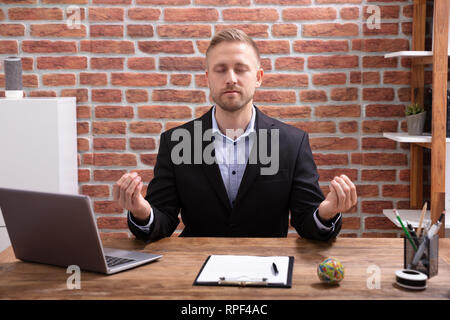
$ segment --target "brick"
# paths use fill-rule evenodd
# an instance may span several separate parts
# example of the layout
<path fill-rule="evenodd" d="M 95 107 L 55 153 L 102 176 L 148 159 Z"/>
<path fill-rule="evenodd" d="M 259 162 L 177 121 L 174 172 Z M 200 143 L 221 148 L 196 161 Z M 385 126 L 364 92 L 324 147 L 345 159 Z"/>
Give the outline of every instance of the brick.
<path fill-rule="evenodd" d="M 363 35 L 366 36 L 370 36 L 391 35 L 398 35 L 399 30 L 399 26 L 398 23 L 380 23 L 379 28 L 370 29 L 367 24 L 363 24 Z"/>
<path fill-rule="evenodd" d="M 368 166 L 406 166 L 408 163 L 406 154 L 398 153 L 383 153 L 376 152 L 372 153 L 363 153 L 362 155 L 361 164 Z"/>
<path fill-rule="evenodd" d="M 288 122 L 288 124 L 305 131 L 309 133 L 335 133 L 336 131 L 336 125 L 334 121 L 300 121 L 298 122 Z"/>
<path fill-rule="evenodd" d="M 334 20 L 337 16 L 337 12 L 335 8 L 329 7 L 316 7 L 314 8 L 295 8 L 283 9 L 282 16 L 283 20 L 288 21 L 295 21 L 316 20 Z"/>
<path fill-rule="evenodd" d="M 185 54 L 194 53 L 193 45 L 191 41 L 138 41 L 138 46 L 140 51 L 151 54 L 162 53 L 181 53 Z"/>
<path fill-rule="evenodd" d="M 336 166 L 341 165 L 347 165 L 349 164 L 348 157 L 346 154 L 332 154 L 328 153 L 326 154 L 314 153 L 314 160 L 317 166 L 334 165 Z"/>
<path fill-rule="evenodd" d="M 134 86 L 132 87 L 139 86 L 163 86 L 167 84 L 167 74 L 149 73 L 111 73 L 111 84 L 115 86 Z"/>
<path fill-rule="evenodd" d="M 148 98 L 148 94 L 147 90 L 139 89 L 128 89 L 130 90 L 126 90 L 126 101 L 130 103 L 136 103 L 143 102 L 147 102 L 149 97 Z"/>
<path fill-rule="evenodd" d="M 395 132 L 397 131 L 398 121 L 394 120 L 387 120 L 385 121 L 381 120 L 366 120 L 368 121 L 363 121 L 362 125 L 362 129 L 364 133 L 374 133 L 391 132 Z"/>
<path fill-rule="evenodd" d="M 167 38 L 210 38 L 212 34 L 210 25 L 194 25 L 157 25 L 157 32 L 160 37 Z"/>
<path fill-rule="evenodd" d="M 396 68 L 398 64 L 398 59 L 396 58 L 385 58 L 382 56 L 364 56 L 362 61 L 364 69 L 365 68 Z"/>
<path fill-rule="evenodd" d="M 65 24 L 32 24 L 30 27 L 31 32 L 31 36 L 36 37 L 52 37 L 59 38 L 64 37 L 77 38 L 81 38 L 86 36 L 87 34 L 85 25 L 80 25 L 80 27 L 71 29 Z"/>
<path fill-rule="evenodd" d="M 154 90 L 152 93 L 152 100 L 155 101 L 181 102 L 203 103 L 206 102 L 206 96 L 203 91 L 195 90 L 178 90 L 167 89 L 163 90 Z"/>
<path fill-rule="evenodd" d="M 362 201 L 361 204 L 361 211 L 365 213 L 378 214 L 382 214 L 384 209 L 393 209 L 393 205 L 392 201 Z"/>
<path fill-rule="evenodd" d="M 191 3 L 191 0 L 136 0 L 136 4 L 141 5 L 161 5 L 168 6 L 173 5 L 171 6 L 187 5 Z"/>
<path fill-rule="evenodd" d="M 307 106 L 259 106 L 259 108 L 262 112 L 271 117 L 280 118 L 306 118 L 304 119 L 310 118 L 311 114 L 311 108 Z"/>
<path fill-rule="evenodd" d="M 358 56 L 309 56 L 308 59 L 308 68 L 315 69 L 330 69 L 351 68 L 358 68 L 359 66 Z"/>
<path fill-rule="evenodd" d="M 146 121 L 141 121 L 137 122 L 131 122 L 129 128 L 130 131 L 134 133 L 143 133 L 156 134 L 160 133 L 162 128 L 162 124 L 158 122 Z"/>
<path fill-rule="evenodd" d="M 18 48 L 18 41 L 16 40 L 0 40 L 0 54 L 18 54 L 19 49 Z"/>
<path fill-rule="evenodd" d="M 249 6 L 250 4 L 250 0 L 195 0 L 194 4 L 199 5 L 219 6 Z"/>
<path fill-rule="evenodd" d="M 397 144 L 395 141 L 385 138 L 377 138 L 365 137 L 367 138 L 362 138 L 361 143 L 362 141 L 362 149 L 365 150 L 386 149 L 396 149 Z"/>
<path fill-rule="evenodd" d="M 8 16 L 10 20 L 22 20 L 20 21 L 27 20 L 63 20 L 63 13 L 62 9 L 58 8 L 9 8 L 8 11 Z"/>
<path fill-rule="evenodd" d="M 130 148 L 133 150 L 155 150 L 156 147 L 155 140 L 154 138 L 130 138 L 129 140 Z"/>
<path fill-rule="evenodd" d="M 172 22 L 182 22 L 189 21 L 193 22 L 198 21 L 217 21 L 219 16 L 217 9 L 207 8 L 197 8 L 193 9 L 189 8 L 183 9 L 185 8 L 166 8 L 164 15 L 164 20 Z M 228 21 L 229 14 L 229 10 L 235 10 L 233 9 L 225 9 L 222 11 L 223 19 Z M 240 20 L 246 20 L 244 19 L 237 19 Z"/>
<path fill-rule="evenodd" d="M 339 130 L 343 133 L 357 133 L 359 130 L 358 126 L 358 122 L 354 121 L 343 121 L 339 123 Z"/>
<path fill-rule="evenodd" d="M 303 102 L 322 102 L 327 101 L 327 95 L 325 91 L 323 90 L 303 90 L 301 91 L 300 92 L 300 101 Z"/>
<path fill-rule="evenodd" d="M 386 84 L 400 84 L 409 85 L 411 82 L 411 72 L 409 71 L 385 71 L 383 75 L 383 83 Z"/>
<path fill-rule="evenodd" d="M 98 118 L 128 118 L 130 119 L 134 117 L 134 114 L 133 107 L 129 106 L 99 106 L 95 107 L 95 117 Z"/>
<path fill-rule="evenodd" d="M 89 182 L 90 180 L 90 170 L 88 169 L 78 169 L 78 182 Z"/>
<path fill-rule="evenodd" d="M 125 210 L 115 201 L 94 201 L 94 212 L 97 213 L 121 213 Z"/>
<path fill-rule="evenodd" d="M 74 86 L 76 83 L 76 78 L 75 74 L 46 74 L 42 75 L 43 85 L 48 86 Z"/>
<path fill-rule="evenodd" d="M 290 53 L 290 45 L 288 40 L 256 40 L 255 42 L 261 54 L 286 54 Z"/>
<path fill-rule="evenodd" d="M 229 28 L 233 28 L 241 30 L 251 37 L 264 38 L 268 38 L 269 34 L 268 32 L 269 26 L 264 24 L 218 24 L 220 25 L 215 25 L 215 32 L 217 33 L 221 31 Z M 289 31 L 292 32 L 292 26 Z M 287 33 L 287 30 L 285 27 L 286 31 Z"/>
<path fill-rule="evenodd" d="M 177 119 L 188 118 L 192 117 L 192 111 L 190 107 L 186 106 L 171 106 L 155 105 L 150 106 L 144 106 L 138 107 L 138 118 L 160 118 Z"/>
<path fill-rule="evenodd" d="M 339 85 L 345 84 L 346 82 L 346 74 L 344 73 L 323 73 L 319 74 L 313 74 L 312 77 L 312 83 L 317 86 Z"/>
<path fill-rule="evenodd" d="M 64 69 L 87 69 L 87 57 L 77 56 L 59 56 L 57 57 L 37 57 L 37 69 L 49 69 L 53 70 Z"/>
<path fill-rule="evenodd" d="M 361 117 L 361 105 L 324 105 L 315 107 L 315 111 L 314 115 L 317 117 L 324 118 L 347 117 Z"/>
<path fill-rule="evenodd" d="M 83 85 L 98 86 L 102 86 L 107 85 L 107 74 L 105 73 L 80 73 L 80 84 Z"/>
<path fill-rule="evenodd" d="M 140 157 L 141 162 L 146 165 L 151 166 L 155 166 L 156 162 L 157 154 L 141 154 Z"/>
<path fill-rule="evenodd" d="M 143 37 L 147 38 L 155 36 L 154 35 L 153 25 L 127 25 L 127 35 L 131 37 Z"/>
<path fill-rule="evenodd" d="M 358 147 L 358 139 L 352 138 L 338 138 L 333 137 L 331 138 L 310 138 L 310 145 L 313 150 L 356 150 Z"/>
<path fill-rule="evenodd" d="M 127 218 L 123 217 L 100 217 L 98 218 L 97 219 L 97 225 L 99 229 L 126 229 L 128 228 L 127 223 Z"/>
<path fill-rule="evenodd" d="M 92 21 L 98 22 L 99 21 L 109 21 L 113 22 L 124 21 L 124 8 L 115 8 L 95 7 L 89 7 L 89 20 Z"/>
<path fill-rule="evenodd" d="M 126 123 L 124 122 L 93 122 L 92 125 L 92 132 L 95 134 L 126 134 Z"/>
<path fill-rule="evenodd" d="M 262 83 L 262 87 L 308 87 L 308 75 L 304 74 L 297 75 L 293 74 L 265 74 L 264 79 Z"/>
<path fill-rule="evenodd" d="M 396 5 L 389 6 L 387 5 L 381 5 L 377 7 L 380 9 L 380 18 L 384 20 L 387 19 L 397 19 L 399 18 L 400 6 Z M 363 16 L 365 20 L 369 18 L 373 13 L 368 11 L 369 6 L 365 6 L 364 8 L 363 6 Z"/>
<path fill-rule="evenodd" d="M 354 182 L 358 179 L 358 173 L 356 169 L 335 168 L 331 169 L 318 169 L 318 172 L 320 177 L 319 181 L 324 182 L 329 182 L 335 178 L 333 177 L 339 176 L 344 174 L 345 175 L 351 180 Z"/>
<path fill-rule="evenodd" d="M 92 4 L 107 4 L 118 5 L 122 5 L 131 4 L 132 0 L 93 0 Z"/>
<path fill-rule="evenodd" d="M 129 57 L 127 61 L 127 65 L 129 69 L 138 70 L 154 70 L 155 68 L 155 59 L 152 57 Z"/>
<path fill-rule="evenodd" d="M 86 195 L 92 197 L 108 197 L 110 196 L 109 187 L 108 185 L 84 185 L 82 186 L 81 187 L 81 194 Z"/>
<path fill-rule="evenodd" d="M 330 99 L 336 101 L 353 101 L 358 100 L 358 88 L 334 88 L 332 89 L 331 90 Z"/>
<path fill-rule="evenodd" d="M 382 196 L 384 197 L 405 198 L 409 198 L 409 191 L 410 193 L 409 185 L 383 185 L 382 188 Z"/>
<path fill-rule="evenodd" d="M 281 57 L 276 59 L 275 64 L 275 68 L 278 70 L 290 70 L 303 71 L 304 69 L 304 63 L 305 59 L 302 57 Z"/>
<path fill-rule="evenodd" d="M 190 85 L 192 79 L 192 75 L 190 74 L 172 74 L 170 79 L 170 83 L 177 86 L 186 86 Z"/>
<path fill-rule="evenodd" d="M 378 197 L 379 195 L 379 189 L 377 185 L 355 185 L 357 190 L 358 197 L 364 198 L 371 197 Z"/>
<path fill-rule="evenodd" d="M 113 181 L 115 182 L 121 178 L 127 171 L 125 170 L 94 170 L 94 181 Z"/>
<path fill-rule="evenodd" d="M 273 22 L 279 19 L 278 11 L 276 9 L 262 8 L 255 9 L 241 8 L 223 9 L 222 12 L 223 20 L 225 21 L 229 20 L 238 21 L 258 21 Z"/>
<path fill-rule="evenodd" d="M 31 57 L 22 57 L 21 59 L 22 65 L 22 69 L 28 71 L 33 70 L 33 58 Z"/>
<path fill-rule="evenodd" d="M 90 0 L 42 0 L 40 1 L 44 4 L 88 4 L 88 1 Z M 10 0 L 13 1 L 15 0 Z"/>
<path fill-rule="evenodd" d="M 25 26 L 22 24 L 0 24 L 0 36 L 8 37 L 9 36 L 24 36 L 25 34 Z"/>
<path fill-rule="evenodd" d="M 362 182 L 363 181 L 395 181 L 396 175 L 396 170 L 362 170 L 361 175 Z"/>
<path fill-rule="evenodd" d="M 52 90 L 36 90 L 38 91 L 33 91 L 29 92 L 29 96 L 32 97 L 56 97 L 56 92 Z"/>
<path fill-rule="evenodd" d="M 309 5 L 311 4 L 311 0 L 254 0 L 255 4 L 268 4 L 287 5 Z"/>
<path fill-rule="evenodd" d="M 106 103 L 113 102 L 121 102 L 122 98 L 122 91 L 118 89 L 93 89 L 92 92 L 92 97 L 91 97 L 93 102 L 108 102 Z"/>
<path fill-rule="evenodd" d="M 159 70 L 170 71 L 176 70 L 181 71 L 201 71 L 205 70 L 205 58 L 201 57 L 161 57 L 159 60 Z"/>
<path fill-rule="evenodd" d="M 273 103 L 292 103 L 296 102 L 296 96 L 294 91 L 283 91 L 261 90 L 257 90 L 255 93 L 254 97 L 254 101 L 256 102 Z"/>
<path fill-rule="evenodd" d="M 359 7 L 346 7 L 341 9 L 340 10 L 340 15 L 341 19 L 346 20 L 352 20 L 359 19 L 360 14 Z"/>
<path fill-rule="evenodd" d="M 144 21 L 153 20 L 157 20 L 159 19 L 161 14 L 161 10 L 160 9 L 146 8 L 131 8 L 129 9 L 128 10 L 128 18 L 132 20 L 146 20 Z"/>
<path fill-rule="evenodd" d="M 89 139 L 85 138 L 77 138 L 77 149 L 79 153 L 83 151 L 88 151 L 89 149 Z"/>
<path fill-rule="evenodd" d="M 91 107 L 87 106 L 76 106 L 77 119 L 90 119 L 91 117 Z"/>
<path fill-rule="evenodd" d="M 123 37 L 124 31 L 123 25 L 91 25 L 90 28 L 90 36 L 93 37 Z"/>
<path fill-rule="evenodd" d="M 365 52 L 392 52 L 409 50 L 409 41 L 406 39 L 370 39 L 357 40 L 361 44 L 356 47 L 352 50 L 359 50 Z M 355 41 L 352 42 L 355 43 Z"/>
<path fill-rule="evenodd" d="M 70 52 L 74 53 L 77 52 L 77 45 L 75 41 L 60 41 L 38 40 L 22 40 L 22 51 L 29 53 L 61 53 Z"/>
<path fill-rule="evenodd" d="M 94 150 L 125 150 L 126 148 L 126 139 L 124 138 L 94 138 L 94 141 L 93 146 Z"/>
<path fill-rule="evenodd" d="M 294 41 L 293 48 L 295 52 L 315 53 L 330 52 L 348 52 L 349 50 L 348 41 L 344 40 L 297 40 L 299 41 Z"/>
<path fill-rule="evenodd" d="M 354 230 L 359 230 L 361 222 L 359 217 L 344 217 L 342 220 L 342 229 L 347 230 L 349 229 Z"/>
<path fill-rule="evenodd" d="M 296 25 L 294 24 L 274 24 L 272 27 L 272 35 L 275 37 L 292 36 L 296 36 L 298 31 L 297 29 L 298 29 Z"/>
<path fill-rule="evenodd" d="M 124 58 L 96 58 L 92 57 L 90 61 L 90 68 L 93 69 L 99 69 L 103 70 L 110 69 L 123 69 L 124 67 Z"/>
<path fill-rule="evenodd" d="M 394 100 L 395 94 L 394 89 L 390 88 L 363 88 L 363 100 L 368 101 L 390 101 Z"/>
<path fill-rule="evenodd" d="M 81 51 L 85 52 L 98 53 L 105 53 L 110 54 L 114 53 L 123 54 L 134 54 L 134 42 L 125 40 L 81 40 L 80 43 Z"/>
<path fill-rule="evenodd" d="M 398 97 L 401 102 L 407 102 L 411 101 L 411 91 L 409 87 L 407 88 L 399 88 L 397 91 Z"/>
<path fill-rule="evenodd" d="M 393 229 L 398 229 L 391 221 L 389 218 L 385 217 L 366 217 L 364 220 L 365 229 Z"/>
<path fill-rule="evenodd" d="M 344 37 L 357 36 L 359 35 L 358 24 L 354 23 L 342 23 L 344 24 L 336 23 L 321 23 L 317 24 L 303 24 L 302 29 L 302 37 Z"/>
<path fill-rule="evenodd" d="M 65 89 L 61 90 L 61 96 L 64 97 L 76 97 L 76 101 L 77 103 L 82 102 L 87 102 L 88 100 L 88 89 L 83 88 L 79 88 L 77 89 Z"/>

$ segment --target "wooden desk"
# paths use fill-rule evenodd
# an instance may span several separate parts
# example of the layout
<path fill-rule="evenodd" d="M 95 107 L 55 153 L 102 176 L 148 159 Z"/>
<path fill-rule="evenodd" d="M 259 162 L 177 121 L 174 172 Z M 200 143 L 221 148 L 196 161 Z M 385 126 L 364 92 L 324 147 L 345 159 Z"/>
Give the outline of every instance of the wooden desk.
<path fill-rule="evenodd" d="M 450 299 L 450 239 L 441 239 L 439 250 L 439 274 L 428 281 L 428 288 L 422 292 L 407 291 L 396 286 L 394 272 L 403 267 L 402 239 L 390 239 L 339 238 L 332 244 L 289 238 L 270 239 L 250 238 L 179 238 L 171 237 L 146 245 L 138 240 L 106 240 L 103 245 L 126 249 L 142 250 L 164 255 L 159 261 L 117 274 L 110 276 L 88 272 L 81 272 L 81 290 L 68 290 L 66 284 L 69 275 L 64 268 L 17 261 L 11 247 L 0 254 L 0 299 L 181 299 L 219 299 L 223 300 L 248 299 L 269 300 L 286 299 Z M 291 289 L 200 286 L 193 286 L 192 284 L 207 256 L 213 254 L 272 255 L 291 255 L 295 257 L 293 273 L 293 284 Z M 329 286 L 319 282 L 316 272 L 317 264 L 328 257 L 335 257 L 341 260 L 345 267 L 345 280 L 338 286 Z M 371 265 L 377 265 L 381 270 L 381 289 L 368 289 L 366 283 L 369 275 L 366 269 Z"/>

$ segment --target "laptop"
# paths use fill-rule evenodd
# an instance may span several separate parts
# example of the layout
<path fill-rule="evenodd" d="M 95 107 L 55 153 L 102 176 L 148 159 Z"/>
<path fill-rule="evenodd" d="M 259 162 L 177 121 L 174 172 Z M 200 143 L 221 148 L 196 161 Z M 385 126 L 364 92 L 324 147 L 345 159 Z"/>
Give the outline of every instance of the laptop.
<path fill-rule="evenodd" d="M 109 248 L 103 248 L 99 235 L 95 219 L 88 196 L 80 195 L 73 195 L 0 188 L 0 207 L 16 258 L 21 260 L 65 267 L 76 264 L 80 269 L 100 273 L 111 274 L 126 270 L 159 259 L 162 255 L 153 254 Z"/>

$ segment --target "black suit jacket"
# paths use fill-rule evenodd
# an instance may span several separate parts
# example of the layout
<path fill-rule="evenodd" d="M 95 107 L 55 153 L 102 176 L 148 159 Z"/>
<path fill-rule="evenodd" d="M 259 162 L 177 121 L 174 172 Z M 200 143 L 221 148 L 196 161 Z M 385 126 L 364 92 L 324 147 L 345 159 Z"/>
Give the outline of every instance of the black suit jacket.
<path fill-rule="evenodd" d="M 291 215 L 290 223 L 302 238 L 325 240 L 336 237 L 341 228 L 342 218 L 336 223 L 334 232 L 323 232 L 319 230 L 312 215 L 325 198 L 318 184 L 318 174 L 309 143 L 308 134 L 301 130 L 269 117 L 256 108 L 255 130 L 266 129 L 269 148 L 271 139 L 270 130 L 279 128 L 279 171 L 274 175 L 260 175 L 260 169 L 265 166 L 259 161 L 255 164 L 247 163 L 234 206 L 230 205 L 228 197 L 221 175 L 218 164 L 174 164 L 171 160 L 171 150 L 180 141 L 171 141 L 171 134 L 178 128 L 186 129 L 194 138 L 194 121 L 201 121 L 202 132 L 212 128 L 212 108 L 201 117 L 176 128 L 171 129 L 161 134 L 159 150 L 154 171 L 154 178 L 150 181 L 145 198 L 151 205 L 155 217 L 148 235 L 130 222 L 130 212 L 128 216 L 128 226 L 136 237 L 145 241 L 151 241 L 170 236 L 175 230 L 179 222 L 178 216 L 180 212 L 185 227 L 180 236 L 211 237 L 287 237 L 290 211 Z M 203 150 L 213 140 L 202 141 Z M 258 138 L 251 152 L 255 152 L 255 146 L 262 141 Z M 191 141 L 192 148 L 195 142 Z"/>

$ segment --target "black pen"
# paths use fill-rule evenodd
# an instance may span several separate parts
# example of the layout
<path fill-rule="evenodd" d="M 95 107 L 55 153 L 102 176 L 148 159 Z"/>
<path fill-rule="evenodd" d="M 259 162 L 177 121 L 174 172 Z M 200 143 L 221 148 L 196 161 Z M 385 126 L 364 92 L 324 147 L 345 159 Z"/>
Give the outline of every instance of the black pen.
<path fill-rule="evenodd" d="M 412 226 L 409 222 L 407 222 L 407 226 L 410 231 L 411 237 L 412 235 L 413 240 L 418 247 L 420 245 L 419 240 L 416 233 L 415 232 Z"/>
<path fill-rule="evenodd" d="M 279 272 L 278 271 L 277 267 L 275 263 L 273 263 L 272 266 L 272 270 L 275 276 L 278 275 Z"/>

